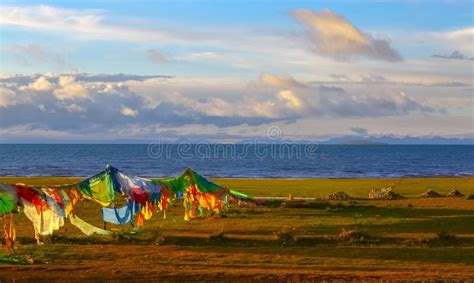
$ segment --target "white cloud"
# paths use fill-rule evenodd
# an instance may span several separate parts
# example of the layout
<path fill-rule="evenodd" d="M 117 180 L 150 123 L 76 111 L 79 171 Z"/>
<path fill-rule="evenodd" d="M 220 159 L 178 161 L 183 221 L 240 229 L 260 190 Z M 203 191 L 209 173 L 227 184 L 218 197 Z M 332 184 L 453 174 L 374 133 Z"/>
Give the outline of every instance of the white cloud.
<path fill-rule="evenodd" d="M 322 55 L 343 59 L 356 56 L 370 59 L 390 61 L 399 61 L 402 59 L 398 52 L 391 47 L 391 43 L 387 40 L 383 39 L 378 39 L 367 33 L 361 31 L 343 17 L 328 10 L 324 10 L 317 12 L 307 9 L 293 10 L 293 15 L 297 21 L 309 30 L 311 41 L 313 42 L 315 51 Z"/>
<path fill-rule="evenodd" d="M 39 76 L 38 79 L 33 82 L 30 83 L 26 86 L 21 86 L 20 89 L 23 90 L 42 91 L 47 91 L 51 89 L 52 87 L 52 85 L 45 76 Z"/>
<path fill-rule="evenodd" d="M 167 79 L 172 77 L 164 75 L 138 75 L 118 73 L 119 74 L 102 74 L 80 73 L 75 74 L 76 81 L 87 82 L 93 82 L 114 83 L 118 83 L 130 81 L 143 81 L 151 79 Z"/>
<path fill-rule="evenodd" d="M 368 133 L 367 129 L 359 127 L 352 127 L 349 129 L 358 135 L 367 136 L 368 134 Z"/>
<path fill-rule="evenodd" d="M 126 106 L 123 105 L 122 104 L 120 113 L 125 116 L 132 117 L 136 117 L 139 113 L 138 111 Z"/>
<path fill-rule="evenodd" d="M 0 85 L 0 107 L 6 107 L 10 105 L 14 105 L 17 103 L 16 99 L 16 95 L 17 96 L 15 92 L 7 87 L 3 86 Z"/>
<path fill-rule="evenodd" d="M 86 111 L 87 110 L 83 107 L 77 104 L 73 104 L 75 103 L 63 106 L 70 112 L 75 113 L 82 113 Z"/>
<path fill-rule="evenodd" d="M 265 70 L 270 70 L 275 73 L 286 73 L 291 70 L 292 75 L 308 80 L 326 79 L 329 74 L 339 74 L 342 70 L 351 77 L 359 77 L 363 74 L 372 73 L 382 74 L 388 77 L 396 76 L 410 81 L 439 80 L 457 81 L 460 76 L 463 81 L 471 81 L 471 67 L 461 62 L 450 63 L 447 67 L 444 62 L 429 62 L 412 58 L 426 58 L 432 54 L 442 54 L 455 49 L 472 58 L 472 27 L 443 32 L 415 30 L 370 30 L 374 34 L 385 34 L 395 42 L 407 59 L 401 64 L 387 64 L 383 62 L 332 60 L 336 58 L 365 57 L 385 60 L 396 59 L 396 52 L 387 40 L 378 38 L 359 29 L 343 17 L 330 12 L 330 16 L 325 16 L 324 12 L 313 12 L 309 10 L 296 10 L 295 13 L 303 11 L 309 12 L 308 24 L 303 24 L 311 35 L 319 34 L 317 38 L 326 40 L 312 41 L 316 52 L 307 52 L 308 39 L 300 33 L 259 26 L 215 26 L 195 25 L 191 33 L 187 27 L 176 24 L 166 24 L 150 18 L 137 19 L 120 17 L 120 22 L 106 11 L 81 9 L 58 8 L 47 6 L 1 6 L 0 11 L 0 24 L 8 30 L 46 33 L 59 36 L 64 39 L 76 39 L 138 42 L 140 46 L 138 50 L 160 50 L 166 46 L 177 46 L 165 56 L 173 57 L 173 63 L 190 64 L 194 67 L 208 67 L 205 72 L 196 71 L 198 76 L 225 76 L 230 71 L 236 71 L 241 78 L 249 79 Z M 313 29 L 311 13 L 319 17 L 318 27 L 328 26 L 332 29 Z M 139 64 L 128 65 L 121 65 L 124 69 L 137 68 L 131 72 L 143 72 Z M 214 66 L 224 67 L 226 72 L 216 72 Z M 339 48 L 343 51 L 340 55 L 330 53 Z M 318 51 L 317 46 L 324 47 L 325 55 Z M 82 56 L 65 56 L 65 58 L 82 58 Z M 73 44 L 66 52 L 74 52 Z M 343 44 L 347 42 L 357 42 L 354 44 Z M 64 41 L 66 46 L 71 42 Z M 23 47 L 36 44 L 27 44 Z M 43 47 L 43 51 L 49 50 Z M 210 69 L 212 74 L 207 73 Z"/>
<path fill-rule="evenodd" d="M 241 42 L 225 42 L 230 39 L 223 38 L 221 42 L 228 51 L 220 51 L 192 52 L 181 54 L 175 57 L 177 62 L 195 63 L 199 63 L 228 66 L 236 69 L 249 70 L 256 70 L 258 65 L 262 63 L 262 61 L 270 61 L 268 57 L 263 56 L 260 54 L 259 45 L 263 44 L 268 55 L 276 51 L 275 50 L 271 50 L 269 45 L 263 43 L 261 37 L 252 38 L 249 31 L 249 40 L 255 44 L 253 48 L 248 46 L 243 46 Z M 282 37 L 282 42 L 285 42 L 283 38 Z M 277 45 L 281 47 L 281 43 Z M 275 49 L 275 46 L 271 47 Z M 279 56 L 285 56 L 280 54 Z"/>
<path fill-rule="evenodd" d="M 285 106 L 291 109 L 301 109 L 304 105 L 303 101 L 299 97 L 295 95 L 293 91 L 289 90 L 282 90 L 278 92 L 278 96 L 279 100 L 283 102 Z"/>
<path fill-rule="evenodd" d="M 149 49 L 148 56 L 161 63 L 165 59 L 180 62 L 198 62 L 208 64 L 225 65 L 233 68 L 250 70 L 257 69 L 263 65 L 270 66 L 286 66 L 295 62 L 306 62 L 308 55 L 300 42 L 299 38 L 288 39 L 288 33 L 278 33 L 273 30 L 264 33 L 256 31 L 253 27 L 231 26 L 194 26 L 191 33 L 188 28 L 176 24 L 172 25 L 163 23 L 150 19 L 137 19 L 121 17 L 120 24 L 103 11 L 96 10 L 59 8 L 41 5 L 43 6 L 0 6 L 0 25 L 17 29 L 23 29 L 29 32 L 38 32 L 61 36 L 63 38 L 91 41 L 93 40 L 130 42 L 144 44 L 144 48 L 167 45 L 185 46 L 185 48 L 179 48 L 171 54 L 164 54 L 154 49 Z M 281 58 L 277 63 L 274 59 L 275 57 Z"/>
<path fill-rule="evenodd" d="M 165 63 L 170 61 L 170 58 L 162 53 L 154 49 L 151 49 L 147 50 L 147 56 L 150 61 L 154 63 Z"/>
<path fill-rule="evenodd" d="M 77 140 L 78 136 L 72 133 L 58 130 L 54 130 L 42 128 L 38 128 L 32 124 L 21 124 L 23 125 L 18 125 L 6 127 L 0 127 L 0 137 L 5 138 L 14 138 L 14 139 L 18 138 L 27 140 L 31 138 L 37 138 L 42 141 L 46 139 L 57 138 L 69 138 L 73 137 Z"/>
<path fill-rule="evenodd" d="M 293 78 L 289 76 L 284 76 L 266 73 L 262 73 L 259 78 L 259 81 L 262 86 L 269 87 L 286 88 L 291 87 L 302 88 L 307 87 L 306 85 L 297 81 Z"/>
<path fill-rule="evenodd" d="M 215 131 L 231 127 L 242 129 L 243 125 L 250 128 L 276 123 L 300 124 L 303 119 L 308 125 L 317 124 L 319 120 L 338 121 L 332 128 L 345 128 L 361 125 L 348 123 L 352 118 L 361 121 L 375 120 L 367 130 L 387 127 L 387 122 L 410 121 L 410 116 L 417 114 L 423 117 L 446 117 L 447 121 L 459 121 L 451 118 L 458 115 L 463 122 L 472 120 L 472 60 L 445 60 L 429 58 L 432 53 L 447 57 L 469 58 L 473 56 L 473 27 L 441 32 L 394 30 L 381 31 L 371 30 L 371 34 L 358 28 L 346 18 L 329 11 L 295 10 L 293 15 L 310 35 L 262 26 L 193 26 L 192 33 L 184 26 L 163 24 L 149 19 L 113 18 L 104 11 L 57 8 L 45 6 L 10 7 L 3 5 L 0 9 L 0 25 L 10 33 L 25 31 L 43 39 L 41 45 L 23 40 L 21 44 L 10 43 L 2 53 L 35 67 L 40 63 L 50 66 L 65 64 L 63 58 L 85 58 L 79 42 L 66 39 L 92 40 L 127 41 L 133 45 L 120 44 L 121 52 L 130 52 L 142 59 L 146 56 L 151 60 L 159 63 L 171 60 L 183 67 L 187 78 L 173 78 L 166 76 L 120 74 L 116 75 L 80 73 L 69 74 L 0 75 L 0 127 L 26 124 L 59 131 L 97 132 L 107 129 L 121 129 L 125 136 L 128 129 L 135 133 L 153 133 L 153 129 L 169 130 L 211 128 Z M 401 64 L 390 64 L 365 60 L 332 60 L 359 57 L 396 62 L 401 58 L 388 40 L 374 37 L 376 33 L 389 35 L 407 58 Z M 45 45 L 46 33 L 59 36 L 59 46 Z M 122 68 L 140 67 L 140 62 L 129 65 L 125 59 Z M 313 46 L 313 52 L 307 52 L 308 38 Z M 130 71 L 149 73 L 150 69 L 143 68 Z M 311 133 L 312 127 L 294 129 Z M 450 132 L 446 121 L 442 131 Z M 459 50 L 460 54 L 449 55 L 452 50 Z M 164 54 L 157 50 L 169 50 L 170 54 Z M 396 131 L 402 132 L 404 127 L 399 125 Z M 71 52 L 71 56 L 66 56 L 61 52 Z M 447 113 L 438 110 L 445 106 Z M 426 123 L 417 129 L 425 130 Z M 465 123 L 458 130 L 466 130 Z"/>
<path fill-rule="evenodd" d="M 54 90 L 54 95 L 60 100 L 66 100 L 87 99 L 91 99 L 86 88 L 81 84 L 75 81 L 75 77 L 72 75 L 65 75 L 59 77 L 58 83 L 60 88 Z"/>
<path fill-rule="evenodd" d="M 130 135 L 153 135 L 158 131 L 184 129 L 198 125 L 219 129 L 246 127 L 252 128 L 273 123 L 296 123 L 301 120 L 307 120 L 317 124 L 320 119 L 363 119 L 370 117 L 376 121 L 385 117 L 402 117 L 418 113 L 426 115 L 445 115 L 431 100 L 421 96 L 419 90 L 413 91 L 410 86 L 398 85 L 380 85 L 371 81 L 353 83 L 346 82 L 337 86 L 318 83 L 301 82 L 290 76 L 271 74 L 265 74 L 263 81 L 261 76 L 250 82 L 232 82 L 174 79 L 151 79 L 143 81 L 103 82 L 91 82 L 77 81 L 74 75 L 56 75 L 50 74 L 47 78 L 43 75 L 22 76 L 21 83 L 0 83 L 2 90 L 0 98 L 0 128 L 8 128 L 29 125 L 37 129 L 67 132 L 89 136 L 106 131 L 113 138 L 115 134 L 121 136 L 129 129 Z M 445 105 L 451 110 L 460 105 L 465 105 L 468 97 L 460 97 L 458 102 Z M 48 88 L 30 87 L 46 79 L 49 83 Z M 430 94 L 429 86 L 415 86 Z M 66 90 L 69 95 L 64 97 Z"/>
<path fill-rule="evenodd" d="M 443 55 L 435 54 L 430 57 L 436 58 L 445 59 L 463 60 L 474 60 L 474 57 L 469 57 L 456 50 L 451 53 L 452 54 Z M 474 41 L 474 38 L 473 39 Z"/>
<path fill-rule="evenodd" d="M 181 42 L 186 38 L 179 34 L 141 27 L 132 27 L 125 25 L 121 25 L 105 23 L 104 19 L 105 13 L 99 10 L 86 10 L 59 8 L 44 5 L 34 6 L 6 6 L 2 5 L 0 8 L 0 24 L 53 33 L 75 37 L 79 39 L 109 40 L 122 41 L 148 42 L 152 41 L 161 42 Z"/>
<path fill-rule="evenodd" d="M 470 56 L 473 56 L 474 42 L 474 26 L 466 28 L 439 33 L 435 33 L 435 37 L 440 40 L 441 44 L 449 44 L 454 48 L 462 50 L 462 51 L 470 54 Z"/>
<path fill-rule="evenodd" d="M 68 69 L 70 70 L 74 68 L 65 61 L 63 57 L 48 50 L 46 50 L 41 46 L 37 44 L 24 44 L 26 45 L 19 44 L 15 44 L 11 49 L 17 60 L 20 65 L 24 65 L 26 66 L 45 63 L 50 64 L 60 69 Z M 1 15 L 0 20 L 1 22 Z M 1 12 L 2 7 L 0 11 Z"/>
<path fill-rule="evenodd" d="M 387 82 L 387 79 L 384 77 L 378 74 L 374 74 L 372 73 L 370 74 L 361 76 L 362 82 L 379 83 L 383 83 Z"/>

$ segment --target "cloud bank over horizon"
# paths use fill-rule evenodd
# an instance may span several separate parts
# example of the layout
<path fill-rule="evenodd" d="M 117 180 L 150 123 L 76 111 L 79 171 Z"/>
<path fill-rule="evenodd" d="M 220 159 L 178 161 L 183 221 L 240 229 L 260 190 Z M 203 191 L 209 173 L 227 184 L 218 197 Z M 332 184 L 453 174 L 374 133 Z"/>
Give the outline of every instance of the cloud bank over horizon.
<path fill-rule="evenodd" d="M 202 84 L 198 87 L 195 81 L 188 81 L 162 76 L 141 77 L 122 74 L 115 75 L 73 74 L 51 74 L 25 76 L 0 76 L 0 128 L 4 129 L 3 136 L 9 136 L 8 129 L 12 130 L 12 139 L 19 128 L 25 131 L 39 131 L 46 136 L 49 132 L 54 135 L 66 136 L 103 134 L 111 138 L 151 138 L 165 131 L 186 130 L 187 126 L 206 130 L 206 134 L 217 137 L 224 132 L 230 135 L 237 131 L 245 138 L 245 130 L 253 129 L 250 135 L 259 135 L 258 129 L 270 125 L 281 124 L 298 129 L 298 121 L 343 120 L 378 119 L 421 115 L 426 117 L 442 115 L 446 110 L 438 105 L 433 105 L 422 99 L 416 99 L 395 88 L 378 88 L 379 92 L 374 93 L 366 89 L 377 87 L 369 81 L 362 81 L 365 85 L 365 89 L 360 87 L 361 83 L 341 85 L 326 83 L 301 82 L 292 77 L 267 73 L 263 73 L 253 81 L 248 83 L 210 84 Z M 309 139 L 319 138 L 319 135 L 304 134 L 304 130 L 301 135 Z M 348 127 L 347 132 L 353 131 L 358 127 Z M 224 91 L 227 95 L 221 96 Z"/>

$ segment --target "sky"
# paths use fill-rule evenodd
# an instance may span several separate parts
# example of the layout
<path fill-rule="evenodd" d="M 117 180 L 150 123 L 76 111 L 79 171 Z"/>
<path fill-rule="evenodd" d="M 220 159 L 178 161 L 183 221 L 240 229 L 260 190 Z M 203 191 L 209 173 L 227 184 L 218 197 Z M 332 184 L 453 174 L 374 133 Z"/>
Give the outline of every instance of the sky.
<path fill-rule="evenodd" d="M 224 142 L 268 136 L 269 130 L 277 128 L 281 138 L 293 140 L 320 140 L 349 135 L 361 137 L 389 135 L 399 137 L 435 137 L 474 138 L 473 74 L 474 70 L 474 7 L 471 1 L 214 1 L 1 1 L 0 8 L 0 142 L 19 141 L 26 142 L 138 140 L 163 138 L 171 141 L 185 138 Z"/>

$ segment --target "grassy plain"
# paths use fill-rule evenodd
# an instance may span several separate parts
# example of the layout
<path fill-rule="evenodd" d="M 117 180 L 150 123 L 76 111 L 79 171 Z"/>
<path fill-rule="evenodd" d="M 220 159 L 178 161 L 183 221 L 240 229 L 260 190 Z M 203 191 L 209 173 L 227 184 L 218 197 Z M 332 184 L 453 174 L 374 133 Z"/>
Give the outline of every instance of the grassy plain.
<path fill-rule="evenodd" d="M 156 279 L 179 281 L 245 279 L 297 281 L 304 280 L 418 280 L 445 279 L 460 281 L 474 278 L 474 201 L 461 197 L 418 198 L 425 190 L 434 190 L 444 195 L 454 188 L 467 195 L 474 193 L 474 178 L 340 179 L 215 179 L 215 182 L 257 197 L 286 197 L 290 192 L 294 197 L 317 198 L 309 200 L 272 200 L 265 206 L 227 209 L 224 218 L 202 218 L 187 222 L 183 220 L 183 207 L 177 202 L 170 210 L 165 220 L 160 213 L 146 222 L 143 230 L 132 234 L 129 225 L 123 227 L 107 224 L 108 229 L 115 233 L 111 237 L 85 236 L 67 222 L 45 245 L 37 246 L 34 241 L 32 224 L 24 216 L 16 215 L 18 242 L 16 256 L 30 256 L 36 263 L 28 265 L 0 265 L 0 278 L 19 281 L 37 278 L 72 281 L 84 279 L 94 280 L 145 281 Z M 0 181 L 9 183 L 20 182 L 35 185 L 65 184 L 75 182 L 78 178 L 44 177 L 2 177 Z M 77 209 L 77 215 L 96 226 L 103 227 L 99 205 L 84 200 Z M 389 186 L 406 198 L 398 200 L 367 200 L 371 187 Z M 327 194 L 343 190 L 354 198 L 348 201 L 327 201 Z M 340 229 L 353 230 L 363 236 L 344 238 L 339 237 Z"/>

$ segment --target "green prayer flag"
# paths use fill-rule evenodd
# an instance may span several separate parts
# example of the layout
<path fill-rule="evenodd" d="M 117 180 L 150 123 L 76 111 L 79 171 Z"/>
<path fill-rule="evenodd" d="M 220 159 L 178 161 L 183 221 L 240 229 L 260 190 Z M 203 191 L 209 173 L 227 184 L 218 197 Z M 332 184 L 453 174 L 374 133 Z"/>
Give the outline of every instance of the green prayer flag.
<path fill-rule="evenodd" d="M 80 190 L 84 196 L 93 200 L 104 206 L 108 205 L 114 200 L 115 196 L 114 185 L 110 173 L 102 172 L 97 175 L 90 178 L 80 183 Z"/>

